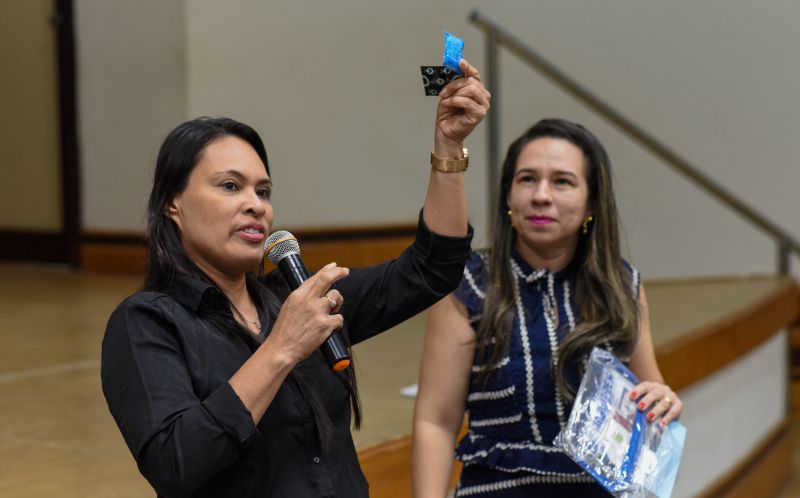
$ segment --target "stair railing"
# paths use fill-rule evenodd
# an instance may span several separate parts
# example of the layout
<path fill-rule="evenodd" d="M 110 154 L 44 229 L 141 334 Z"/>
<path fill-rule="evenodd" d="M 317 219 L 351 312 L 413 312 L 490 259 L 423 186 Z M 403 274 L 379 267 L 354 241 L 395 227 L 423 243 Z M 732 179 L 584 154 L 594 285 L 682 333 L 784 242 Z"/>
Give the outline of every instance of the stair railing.
<path fill-rule="evenodd" d="M 484 78 L 488 88 L 499 88 L 499 47 L 502 46 L 550 80 L 559 87 L 614 125 L 627 136 L 662 160 L 669 166 L 773 238 L 777 244 L 777 272 L 781 275 L 788 275 L 790 268 L 790 257 L 792 252 L 800 256 L 800 243 L 789 233 L 735 195 L 718 184 L 700 170 L 573 79 L 508 31 L 476 9 L 470 12 L 468 20 L 484 32 L 486 39 L 486 73 Z M 492 109 L 487 118 L 489 181 L 489 220 L 493 219 L 493 213 L 496 203 L 496 187 L 499 182 L 500 147 L 499 138 L 500 111 L 499 92 L 493 92 Z"/>

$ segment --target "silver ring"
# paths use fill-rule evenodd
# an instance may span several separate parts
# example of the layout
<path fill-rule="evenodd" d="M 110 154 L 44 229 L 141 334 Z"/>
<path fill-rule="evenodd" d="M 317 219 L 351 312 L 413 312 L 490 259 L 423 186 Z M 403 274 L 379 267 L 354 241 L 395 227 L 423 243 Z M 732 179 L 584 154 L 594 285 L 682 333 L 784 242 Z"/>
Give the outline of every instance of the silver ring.
<path fill-rule="evenodd" d="M 325 297 L 329 300 L 331 310 L 337 306 L 337 300 L 330 297 L 326 295 Z"/>

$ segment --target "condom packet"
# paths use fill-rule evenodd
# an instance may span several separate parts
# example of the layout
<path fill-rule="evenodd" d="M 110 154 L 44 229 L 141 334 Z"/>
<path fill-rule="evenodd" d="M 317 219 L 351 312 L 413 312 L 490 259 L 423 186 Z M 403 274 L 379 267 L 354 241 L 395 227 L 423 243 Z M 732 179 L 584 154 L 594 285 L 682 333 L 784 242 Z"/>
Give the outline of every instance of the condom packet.
<path fill-rule="evenodd" d="M 459 63 L 462 57 L 464 41 L 446 31 L 444 37 L 443 66 L 420 66 L 425 94 L 427 96 L 438 96 L 444 87 L 452 81 L 463 76 L 459 67 Z"/>
<path fill-rule="evenodd" d="M 462 77 L 462 75 L 445 66 L 420 66 L 425 93 L 428 96 L 438 96 L 445 86 L 454 80 Z"/>
<path fill-rule="evenodd" d="M 464 42 L 459 38 L 446 31 L 444 32 L 444 45 L 443 64 L 461 75 L 461 71 L 459 67 L 459 63 L 462 58 L 462 54 L 464 46 Z"/>
<path fill-rule="evenodd" d="M 614 355 L 600 348 L 593 348 L 567 424 L 554 440 L 554 444 L 596 479 L 605 489 L 618 498 L 669 498 L 676 480 L 686 435 L 686 427 L 676 421 L 671 422 L 665 430 L 658 422 L 649 423 L 644 412 L 637 410 L 635 401 L 630 399 L 629 392 L 640 382 Z"/>

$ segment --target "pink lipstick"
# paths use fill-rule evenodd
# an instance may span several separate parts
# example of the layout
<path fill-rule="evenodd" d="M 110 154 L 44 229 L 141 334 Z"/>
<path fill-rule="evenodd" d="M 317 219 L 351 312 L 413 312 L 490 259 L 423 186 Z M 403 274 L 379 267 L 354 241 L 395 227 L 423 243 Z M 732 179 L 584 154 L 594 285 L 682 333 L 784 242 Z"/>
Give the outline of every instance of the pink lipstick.
<path fill-rule="evenodd" d="M 552 218 L 544 216 L 534 216 L 526 218 L 535 225 L 546 225 L 551 223 L 554 221 Z"/>

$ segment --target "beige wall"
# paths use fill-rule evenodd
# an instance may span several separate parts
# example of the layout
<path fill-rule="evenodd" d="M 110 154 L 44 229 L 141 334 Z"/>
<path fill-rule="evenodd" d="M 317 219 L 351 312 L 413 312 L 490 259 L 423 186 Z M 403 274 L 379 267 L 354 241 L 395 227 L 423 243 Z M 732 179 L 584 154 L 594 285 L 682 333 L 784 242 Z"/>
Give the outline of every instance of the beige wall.
<path fill-rule="evenodd" d="M 169 130 L 186 117 L 186 59 L 183 0 L 138 0 L 134 2 L 119 0 L 75 0 L 79 135 L 82 173 L 82 225 L 85 230 L 143 230 L 146 203 L 152 181 L 152 169 L 160 142 Z"/>
<path fill-rule="evenodd" d="M 795 96 L 800 83 L 800 66 L 793 63 L 800 36 L 796 21 L 800 16 L 800 3 L 773 0 L 756 3 L 740 0 L 725 2 L 632 2 L 628 1 L 584 2 L 569 0 L 530 7 L 528 16 L 492 8 L 489 13 L 588 87 L 701 168 L 708 175 L 800 238 L 800 197 L 795 186 L 800 185 L 800 163 L 794 145 L 800 135 L 800 101 Z M 600 136 L 614 160 L 621 213 L 633 262 L 640 267 L 645 278 L 676 275 L 707 275 L 774 271 L 776 247 L 771 240 L 688 183 L 553 86 L 507 56 L 503 59 L 505 112 L 503 117 L 506 141 L 528 124 L 530 116 L 562 115 L 584 123 Z M 794 258 L 795 275 L 800 275 L 800 261 Z"/>
<path fill-rule="evenodd" d="M 0 200 L 0 229 L 45 232 L 56 232 L 62 229 L 61 167 L 59 145 L 58 97 L 56 53 L 57 48 L 55 27 L 50 21 L 53 9 L 51 0 L 32 0 L 23 2 L 0 2 L 0 62 L 2 66 L 0 82 L 0 104 L 4 117 L 0 122 L 0 177 L 4 180 Z"/>
<path fill-rule="evenodd" d="M 786 333 L 777 333 L 772 338 L 724 368 L 679 392 L 680 398 L 687 408 L 681 415 L 681 422 L 687 427 L 687 437 L 675 487 L 671 496 L 675 498 L 687 498 L 701 496 L 704 490 L 727 477 L 727 473 L 740 462 L 745 461 L 754 449 L 785 421 L 789 404 L 787 384 L 788 375 L 786 359 L 790 353 Z"/>
<path fill-rule="evenodd" d="M 270 157 L 275 185 L 274 198 L 277 223 L 286 226 L 316 226 L 415 221 L 423 200 L 428 173 L 436 99 L 424 96 L 419 69 L 420 64 L 441 64 L 444 28 L 466 38 L 465 56 L 479 63 L 482 59 L 480 36 L 467 25 L 463 2 L 413 0 L 409 2 L 354 0 L 346 2 L 319 2 L 310 0 L 267 2 L 237 2 L 237 8 L 219 9 L 219 2 L 201 0 L 187 2 L 187 24 L 189 63 L 189 114 L 227 114 L 253 124 L 263 135 Z M 467 144 L 475 161 L 467 180 L 474 214 L 482 225 L 481 197 L 484 192 L 484 131 L 481 127 Z"/>
<path fill-rule="evenodd" d="M 143 2 L 77 0 L 85 229 L 141 229 L 150 173 L 160 138 L 184 117 L 226 114 L 252 124 L 262 133 L 268 148 L 275 181 L 276 222 L 283 226 L 360 225 L 414 220 L 423 198 L 435 100 L 422 96 L 417 65 L 439 62 L 443 28 L 466 39 L 465 56 L 484 67 L 482 35 L 465 20 L 470 6 L 476 5 L 701 168 L 800 238 L 797 187 L 800 181 L 793 145 L 800 130 L 800 102 L 794 95 L 800 76 L 792 51 L 800 42 L 800 32 L 791 22 L 800 17 L 800 5 L 789 2 L 692 2 L 645 3 L 616 0 L 601 2 L 474 2 L 415 0 L 404 2 L 353 0 L 343 3 L 278 0 Z M 498 91 L 504 145 L 541 116 L 562 116 L 584 123 L 601 137 L 614 161 L 621 209 L 631 258 L 647 277 L 773 271 L 775 247 L 768 239 L 690 185 L 532 71 L 504 53 L 501 62 L 503 84 Z M 471 216 L 485 242 L 485 127 L 480 127 L 469 144 L 474 158 L 468 177 Z"/>

